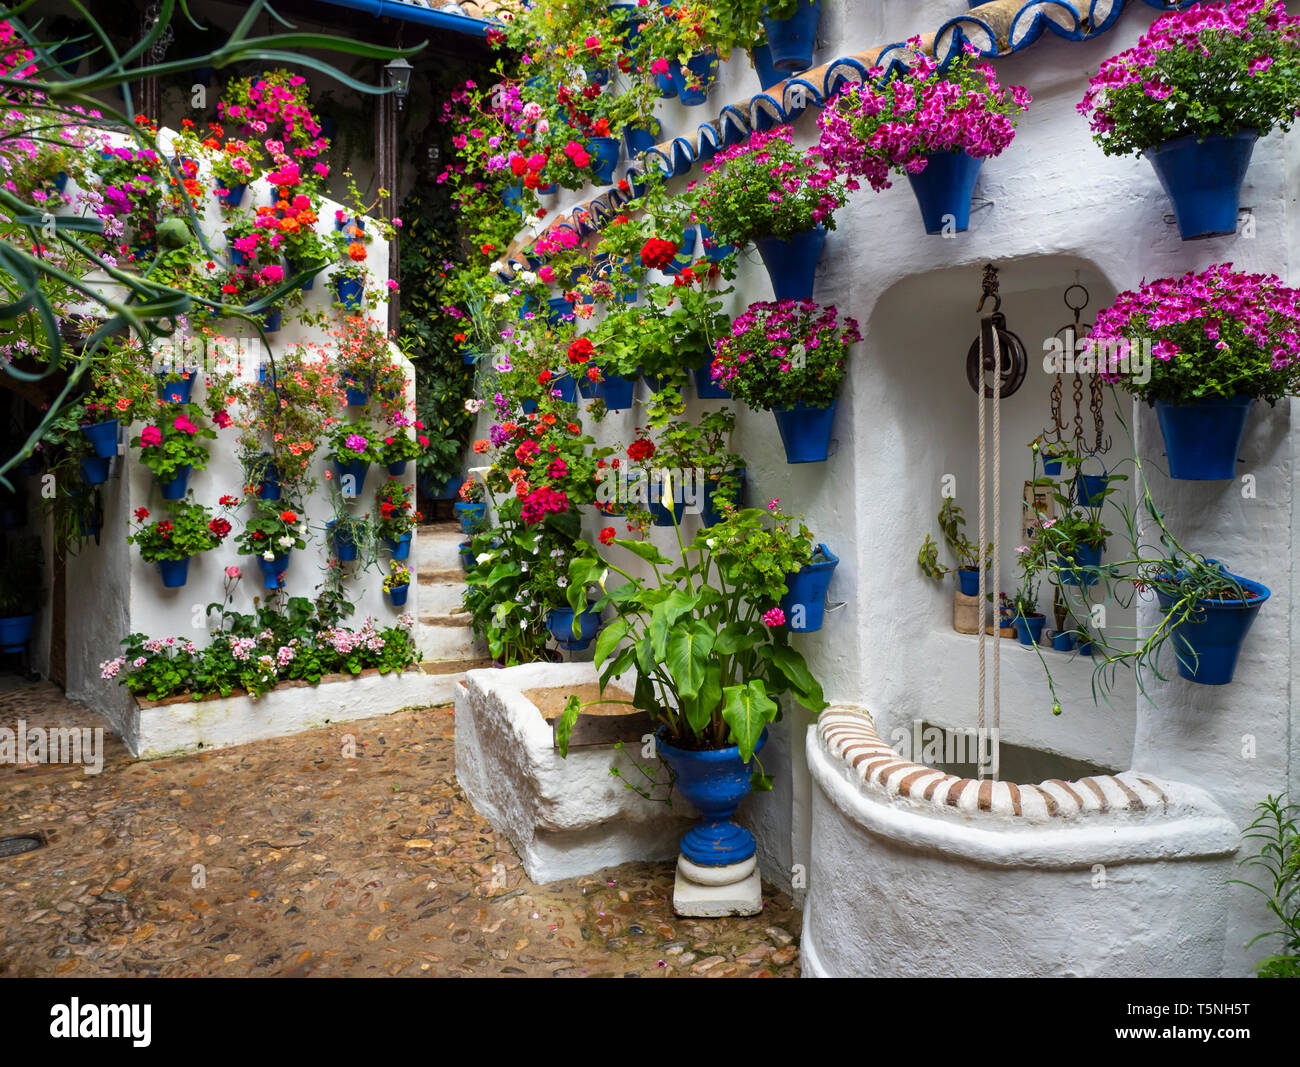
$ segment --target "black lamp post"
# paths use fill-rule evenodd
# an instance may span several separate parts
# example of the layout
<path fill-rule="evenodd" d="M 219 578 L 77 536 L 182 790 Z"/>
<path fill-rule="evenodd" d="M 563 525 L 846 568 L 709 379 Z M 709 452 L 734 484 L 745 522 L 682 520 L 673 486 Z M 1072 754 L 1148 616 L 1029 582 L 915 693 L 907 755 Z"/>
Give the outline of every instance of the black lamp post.
<path fill-rule="evenodd" d="M 385 65 L 385 76 L 388 85 L 393 88 L 398 110 L 403 108 L 404 100 L 409 95 L 411 77 L 413 68 L 405 59 L 400 57 L 392 60 Z"/>

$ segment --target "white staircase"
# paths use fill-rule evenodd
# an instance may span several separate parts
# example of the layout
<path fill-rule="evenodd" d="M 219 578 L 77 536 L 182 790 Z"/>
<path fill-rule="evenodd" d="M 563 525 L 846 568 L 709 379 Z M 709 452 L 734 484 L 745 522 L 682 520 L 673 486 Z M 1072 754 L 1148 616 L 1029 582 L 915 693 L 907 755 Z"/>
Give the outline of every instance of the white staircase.
<path fill-rule="evenodd" d="M 424 659 L 420 668 L 434 680 L 434 704 L 453 700 L 456 685 L 462 680 L 466 670 L 489 666 L 490 662 L 485 645 L 475 639 L 468 614 L 461 607 L 466 575 L 459 562 L 459 543 L 466 538 L 457 522 L 437 522 L 420 526 L 414 540 L 413 561 L 418 583 L 418 614 L 415 627 L 416 644 Z"/>

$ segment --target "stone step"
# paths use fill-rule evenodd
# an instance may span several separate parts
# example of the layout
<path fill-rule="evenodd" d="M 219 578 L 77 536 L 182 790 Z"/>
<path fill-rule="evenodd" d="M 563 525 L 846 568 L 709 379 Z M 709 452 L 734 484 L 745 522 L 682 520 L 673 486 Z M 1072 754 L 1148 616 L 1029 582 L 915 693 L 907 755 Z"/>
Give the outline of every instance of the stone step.
<path fill-rule="evenodd" d="M 466 615 L 422 616 L 417 623 L 414 633 L 417 647 L 426 661 L 446 661 L 479 658 L 485 655 L 487 646 L 476 640 L 469 621 L 470 617 Z"/>
<path fill-rule="evenodd" d="M 491 659 L 484 657 L 475 658 L 426 661 L 421 663 L 418 668 L 429 677 L 431 692 L 430 703 L 435 704 L 451 703 L 455 698 L 457 688 L 463 683 L 466 671 L 490 667 Z"/>
<path fill-rule="evenodd" d="M 455 522 L 420 525 L 415 539 L 412 554 L 416 570 L 421 573 L 428 572 L 448 572 L 460 569 L 459 545 L 466 537 Z"/>
<path fill-rule="evenodd" d="M 466 588 L 463 582 L 455 584 L 447 583 L 426 583 L 422 574 L 419 581 L 418 598 L 420 618 L 454 616 L 461 610 L 463 596 Z"/>
<path fill-rule="evenodd" d="M 453 585 L 462 589 L 465 585 L 466 572 L 458 566 L 455 570 L 437 569 L 421 570 L 418 575 L 418 583 L 423 586 L 440 585 Z"/>

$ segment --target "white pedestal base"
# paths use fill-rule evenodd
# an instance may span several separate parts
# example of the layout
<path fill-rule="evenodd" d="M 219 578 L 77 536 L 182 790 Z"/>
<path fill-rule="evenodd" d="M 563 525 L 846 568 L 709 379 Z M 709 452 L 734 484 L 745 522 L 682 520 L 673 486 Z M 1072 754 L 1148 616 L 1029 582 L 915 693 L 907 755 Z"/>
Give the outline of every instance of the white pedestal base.
<path fill-rule="evenodd" d="M 755 856 L 736 864 L 719 867 L 703 867 L 692 863 L 684 857 L 679 856 L 674 889 L 673 902 L 675 914 L 686 917 L 715 917 L 756 915 L 762 910 L 761 883 Z"/>

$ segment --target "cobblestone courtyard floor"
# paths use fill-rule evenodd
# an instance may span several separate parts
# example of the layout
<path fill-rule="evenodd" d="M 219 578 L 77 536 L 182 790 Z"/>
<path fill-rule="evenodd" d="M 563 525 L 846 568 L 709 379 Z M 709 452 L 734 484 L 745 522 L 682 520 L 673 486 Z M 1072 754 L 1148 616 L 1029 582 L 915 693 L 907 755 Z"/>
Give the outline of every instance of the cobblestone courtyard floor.
<path fill-rule="evenodd" d="M 134 762 L 120 743 L 109 742 L 103 773 L 87 776 L 79 766 L 0 766 L 0 835 L 44 831 L 50 843 L 37 851 L 0 860 L 0 976 L 708 976 L 797 977 L 799 916 L 787 895 L 766 890 L 764 913 L 746 919 L 684 920 L 671 913 L 673 864 L 628 864 L 540 888 L 527 880 L 512 845 L 469 806 L 454 778 L 452 708 L 412 710 L 286 738 L 166 760 Z M 0 690 L 0 725 L 101 724 L 47 683 Z M 344 735 L 355 737 L 356 758 L 343 758 Z"/>

